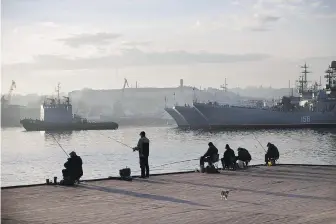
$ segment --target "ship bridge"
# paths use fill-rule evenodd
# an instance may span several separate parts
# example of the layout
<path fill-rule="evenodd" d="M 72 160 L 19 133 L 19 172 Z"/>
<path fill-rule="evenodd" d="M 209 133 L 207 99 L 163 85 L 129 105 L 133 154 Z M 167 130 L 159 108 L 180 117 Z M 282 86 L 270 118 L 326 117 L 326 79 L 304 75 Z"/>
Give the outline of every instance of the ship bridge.
<path fill-rule="evenodd" d="M 58 85 L 57 91 L 58 93 L 58 97 L 56 98 L 47 98 L 41 106 L 41 115 L 40 119 L 45 121 L 43 122 L 58 123 L 71 123 L 73 119 L 72 109 L 72 105 L 70 103 L 69 97 L 63 97 L 66 99 L 62 102 L 60 99 L 59 94 L 59 83 Z"/>

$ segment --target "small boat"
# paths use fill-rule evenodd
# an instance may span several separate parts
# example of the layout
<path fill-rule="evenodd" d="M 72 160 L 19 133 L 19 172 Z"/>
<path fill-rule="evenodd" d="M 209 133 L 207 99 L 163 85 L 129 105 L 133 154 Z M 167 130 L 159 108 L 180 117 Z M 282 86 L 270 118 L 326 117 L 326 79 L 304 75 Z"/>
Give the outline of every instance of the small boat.
<path fill-rule="evenodd" d="M 28 131 L 61 131 L 84 130 L 111 130 L 118 129 L 118 124 L 112 121 L 108 122 L 90 122 L 86 119 L 72 113 L 72 105 L 70 101 L 69 97 L 64 97 L 65 101 L 61 102 L 59 95 L 59 83 L 57 90 L 59 96 L 56 98 L 49 98 L 45 100 L 41 107 L 40 119 L 24 119 L 20 120 L 21 125 Z"/>

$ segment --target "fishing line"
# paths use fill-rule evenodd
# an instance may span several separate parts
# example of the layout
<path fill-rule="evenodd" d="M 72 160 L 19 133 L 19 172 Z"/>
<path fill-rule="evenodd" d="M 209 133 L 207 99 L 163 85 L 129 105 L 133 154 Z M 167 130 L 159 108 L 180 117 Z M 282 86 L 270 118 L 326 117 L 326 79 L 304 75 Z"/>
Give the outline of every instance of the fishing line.
<path fill-rule="evenodd" d="M 130 146 L 116 139 L 109 136 L 106 137 L 111 138 L 109 139 L 113 140 L 118 143 L 124 146 L 133 150 L 134 150 L 133 147 Z"/>
<path fill-rule="evenodd" d="M 53 135 L 51 135 L 55 141 L 63 151 L 67 156 L 68 158 L 69 156 L 62 146 L 61 145 L 56 139 Z"/>
<path fill-rule="evenodd" d="M 192 161 L 199 160 L 199 158 L 195 159 L 192 159 L 180 161 L 173 162 L 160 165 L 157 166 L 153 166 L 152 168 L 156 168 L 165 166 L 173 164 L 175 164 L 179 163 Z"/>
<path fill-rule="evenodd" d="M 252 131 L 252 135 L 262 148 L 265 152 L 267 152 L 263 146 L 260 142 L 256 137 Z"/>
<path fill-rule="evenodd" d="M 152 167 L 151 166 L 151 170 L 152 168 L 156 168 L 170 165 L 180 163 L 191 161 L 199 160 L 199 158 L 195 158 L 197 159 L 191 159 L 187 160 L 177 161 L 173 162 L 160 165 Z M 105 136 L 112 140 L 124 146 L 133 150 L 134 150 L 133 147 L 130 146 L 112 137 L 108 136 Z M 214 140 L 215 140 L 215 141 L 222 137 L 222 135 L 217 136 Z M 139 170 L 135 170 L 135 172 L 141 171 Z M 210 140 L 203 140 L 208 142 Z"/>
<path fill-rule="evenodd" d="M 198 158 L 194 159 L 192 159 L 179 161 L 168 163 L 156 166 L 150 167 L 150 170 L 154 171 L 152 169 L 161 167 L 174 164 L 186 162 L 198 160 L 200 159 Z M 136 170 L 133 172 L 138 172 L 142 170 L 140 170 Z M 157 170 L 159 170 L 158 168 Z"/>
<path fill-rule="evenodd" d="M 56 139 L 53 135 L 51 135 L 55 141 L 64 152 L 68 157 L 70 156 L 66 153 L 66 152 L 62 146 Z M 105 157 L 104 157 L 108 162 L 108 163 L 111 169 L 111 165 L 109 160 Z"/>

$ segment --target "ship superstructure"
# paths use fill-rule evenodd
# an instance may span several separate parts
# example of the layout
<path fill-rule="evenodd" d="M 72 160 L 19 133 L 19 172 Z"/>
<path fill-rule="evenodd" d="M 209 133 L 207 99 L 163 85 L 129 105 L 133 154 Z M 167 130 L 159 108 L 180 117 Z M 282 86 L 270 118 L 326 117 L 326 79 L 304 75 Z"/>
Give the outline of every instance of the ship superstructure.
<path fill-rule="evenodd" d="M 63 97 L 66 99 L 62 101 L 60 98 L 60 85 L 59 83 L 56 90 L 57 92 L 57 98 L 47 98 L 43 103 L 41 106 L 40 120 L 45 122 L 52 123 L 69 123 L 73 122 L 73 119 L 78 116 L 72 114 L 72 105 L 71 105 L 69 97 Z"/>

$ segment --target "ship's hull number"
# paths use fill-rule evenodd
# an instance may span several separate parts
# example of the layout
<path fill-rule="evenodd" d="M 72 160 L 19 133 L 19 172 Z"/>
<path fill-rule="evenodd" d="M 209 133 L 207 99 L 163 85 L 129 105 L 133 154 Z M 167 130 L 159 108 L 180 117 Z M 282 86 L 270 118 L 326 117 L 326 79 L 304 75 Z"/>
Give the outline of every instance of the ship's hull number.
<path fill-rule="evenodd" d="M 301 123 L 310 123 L 310 116 L 302 116 L 301 119 Z"/>

